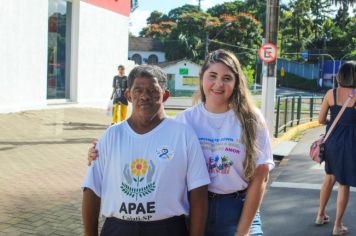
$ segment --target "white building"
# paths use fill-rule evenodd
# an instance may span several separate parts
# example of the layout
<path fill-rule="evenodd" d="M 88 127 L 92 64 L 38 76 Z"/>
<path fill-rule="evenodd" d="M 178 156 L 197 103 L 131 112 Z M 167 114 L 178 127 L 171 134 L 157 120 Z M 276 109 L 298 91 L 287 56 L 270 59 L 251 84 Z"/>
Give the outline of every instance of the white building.
<path fill-rule="evenodd" d="M 173 96 L 191 96 L 195 91 L 199 89 L 199 74 L 201 67 L 197 64 L 188 60 L 178 60 L 176 61 L 172 61 L 158 64 L 167 74 L 168 78 L 168 82 L 169 88 Z"/>
<path fill-rule="evenodd" d="M 68 103 L 89 104 L 93 102 L 107 101 L 112 90 L 111 86 L 113 77 L 117 72 L 117 68 L 119 64 L 127 65 L 128 51 L 128 32 L 130 8 L 130 0 L 32 0 L 0 0 L 0 112 L 7 112 L 46 107 L 48 104 L 59 103 Z"/>
<path fill-rule="evenodd" d="M 161 63 L 166 61 L 165 54 L 162 43 L 157 39 L 141 37 L 130 37 L 129 40 L 129 52 L 128 50 L 130 60 L 134 61 L 134 63 L 138 65 L 145 64 L 156 64 Z"/>

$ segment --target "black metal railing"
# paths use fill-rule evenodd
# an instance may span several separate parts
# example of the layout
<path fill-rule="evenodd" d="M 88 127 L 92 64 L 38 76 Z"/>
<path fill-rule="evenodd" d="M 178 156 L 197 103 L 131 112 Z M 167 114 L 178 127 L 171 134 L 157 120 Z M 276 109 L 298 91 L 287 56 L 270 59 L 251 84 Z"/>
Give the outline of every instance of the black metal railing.
<path fill-rule="evenodd" d="M 275 113 L 275 131 L 274 136 L 278 138 L 279 133 L 286 132 L 290 127 L 318 119 L 318 116 L 323 97 L 319 96 L 277 96 L 276 102 Z"/>

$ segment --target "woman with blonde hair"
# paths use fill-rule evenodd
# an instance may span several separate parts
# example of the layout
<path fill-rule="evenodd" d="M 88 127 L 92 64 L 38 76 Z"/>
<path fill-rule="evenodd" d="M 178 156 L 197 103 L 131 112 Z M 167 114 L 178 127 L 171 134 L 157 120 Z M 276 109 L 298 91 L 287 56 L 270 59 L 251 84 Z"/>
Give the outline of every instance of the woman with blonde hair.
<path fill-rule="evenodd" d="M 262 235 L 260 216 L 258 210 L 261 203 L 266 186 L 269 172 L 274 166 L 268 131 L 262 116 L 252 100 L 246 81 L 239 62 L 233 53 L 225 50 L 216 50 L 210 54 L 201 68 L 200 77 L 200 86 L 201 102 L 179 114 L 176 119 L 190 125 L 197 135 L 203 150 L 212 183 L 208 186 L 209 210 L 205 236 L 221 236 Z"/>

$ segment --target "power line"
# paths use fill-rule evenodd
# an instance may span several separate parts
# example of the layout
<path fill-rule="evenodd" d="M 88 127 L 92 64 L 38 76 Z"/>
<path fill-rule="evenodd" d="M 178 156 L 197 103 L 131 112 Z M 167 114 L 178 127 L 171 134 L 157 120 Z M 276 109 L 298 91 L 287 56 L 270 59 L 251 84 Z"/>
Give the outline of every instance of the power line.
<path fill-rule="evenodd" d="M 208 40 L 211 42 L 223 45 L 225 45 L 237 48 L 249 50 L 254 52 L 257 53 L 258 49 L 249 48 L 235 45 L 227 43 L 222 42 L 215 40 Z"/>

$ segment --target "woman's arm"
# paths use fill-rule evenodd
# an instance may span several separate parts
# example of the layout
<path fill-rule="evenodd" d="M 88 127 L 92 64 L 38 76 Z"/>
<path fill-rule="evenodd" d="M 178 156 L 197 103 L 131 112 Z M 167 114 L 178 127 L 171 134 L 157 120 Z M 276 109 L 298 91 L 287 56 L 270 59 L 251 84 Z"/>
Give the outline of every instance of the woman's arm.
<path fill-rule="evenodd" d="M 324 97 L 323 102 L 322 102 L 319 114 L 319 116 L 318 120 L 320 124 L 326 124 L 327 122 L 327 115 L 330 105 L 330 98 L 332 98 L 333 93 L 332 89 L 328 91 Z"/>
<path fill-rule="evenodd" d="M 257 211 L 259 208 L 262 201 L 263 197 L 267 184 L 269 172 L 269 164 L 261 164 L 256 168 L 255 173 L 249 185 L 246 198 L 244 204 L 241 216 L 238 224 L 237 231 L 234 236 L 241 236 L 248 235 L 250 228 Z"/>

